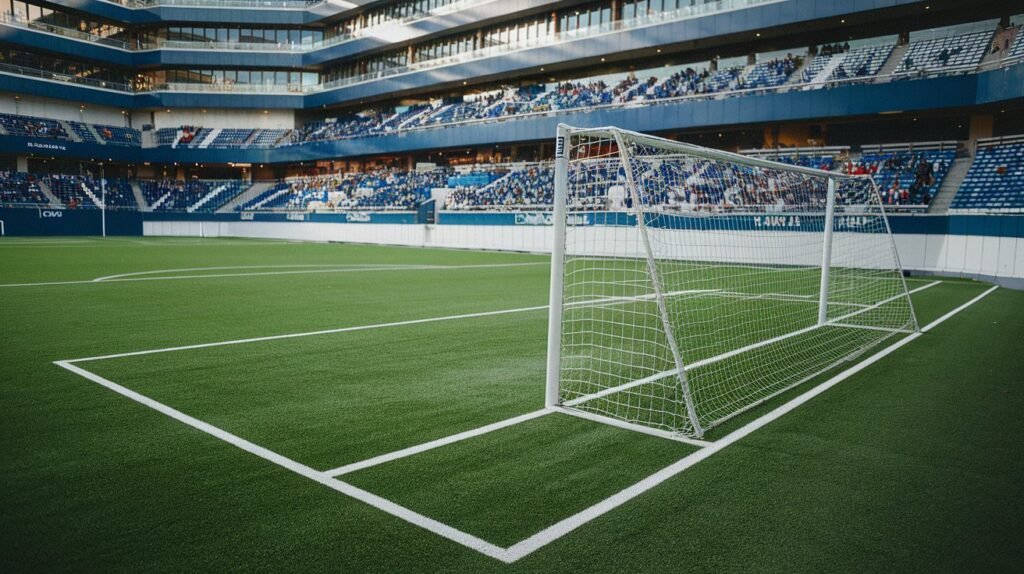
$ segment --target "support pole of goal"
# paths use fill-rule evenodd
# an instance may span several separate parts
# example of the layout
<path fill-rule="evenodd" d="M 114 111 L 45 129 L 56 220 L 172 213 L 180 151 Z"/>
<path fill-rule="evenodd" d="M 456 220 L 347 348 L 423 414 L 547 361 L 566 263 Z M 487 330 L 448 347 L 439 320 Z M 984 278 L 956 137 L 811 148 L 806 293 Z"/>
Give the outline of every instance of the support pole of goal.
<path fill-rule="evenodd" d="M 105 170 L 101 163 L 100 173 L 101 191 L 101 218 L 102 236 L 106 237 L 106 189 Z"/>
<path fill-rule="evenodd" d="M 688 377 L 670 318 L 646 224 L 642 198 L 635 180 L 626 144 L 620 131 L 616 130 L 611 133 L 616 141 L 625 174 L 627 186 L 633 202 L 633 209 L 646 256 L 648 270 L 665 335 L 674 359 L 676 375 L 681 387 L 688 416 L 693 427 L 693 433 L 696 438 L 703 438 L 704 430 L 698 419 L 688 381 Z"/>
<path fill-rule="evenodd" d="M 568 179 L 569 127 L 563 124 L 558 125 L 556 138 L 555 161 L 555 174 L 552 223 L 552 248 L 549 305 L 549 318 L 545 407 L 556 407 L 560 401 L 559 387 L 564 267 L 566 228 L 566 214 L 568 190 Z"/>
<path fill-rule="evenodd" d="M 824 223 L 824 233 L 821 274 L 819 294 L 818 326 L 823 326 L 827 322 L 828 308 L 828 300 L 832 251 L 836 185 L 835 178 L 828 178 L 827 183 L 827 192 L 826 209 Z"/>

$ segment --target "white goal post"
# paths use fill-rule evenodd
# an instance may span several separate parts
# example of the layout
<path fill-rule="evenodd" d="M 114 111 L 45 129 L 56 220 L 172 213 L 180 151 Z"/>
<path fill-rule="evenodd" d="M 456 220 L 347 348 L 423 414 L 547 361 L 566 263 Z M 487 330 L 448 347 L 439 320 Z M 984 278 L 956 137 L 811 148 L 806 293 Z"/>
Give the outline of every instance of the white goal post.
<path fill-rule="evenodd" d="M 582 129 L 559 125 L 556 146 L 546 406 L 573 414 L 677 438 L 701 438 L 710 428 L 837 367 L 891 337 L 915 331 L 918 326 L 880 196 L 872 179 L 752 158 L 613 128 Z"/>

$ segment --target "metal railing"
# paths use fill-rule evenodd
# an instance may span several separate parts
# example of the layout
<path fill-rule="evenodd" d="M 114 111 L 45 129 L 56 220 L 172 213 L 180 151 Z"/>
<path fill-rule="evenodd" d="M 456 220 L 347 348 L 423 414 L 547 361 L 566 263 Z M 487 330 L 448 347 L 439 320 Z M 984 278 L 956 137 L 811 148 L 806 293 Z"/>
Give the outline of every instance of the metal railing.
<path fill-rule="evenodd" d="M 393 76 L 397 76 L 428 69 L 438 68 L 559 43 L 567 42 L 650 26 L 668 22 L 685 20 L 710 14 L 737 10 L 752 6 L 781 2 L 786 0 L 721 0 L 717 2 L 691 6 L 669 11 L 654 13 L 635 18 L 605 23 L 598 25 L 527 39 L 500 45 L 486 47 L 450 56 L 425 60 L 402 66 L 391 67 L 387 69 L 333 80 L 320 84 L 320 90 L 328 90 L 372 81 Z"/>
<path fill-rule="evenodd" d="M 327 3 L 329 0 L 104 0 L 134 9 L 143 9 L 166 6 L 178 7 L 227 8 L 291 9 L 298 10 L 305 10 L 318 5 Z"/>
<path fill-rule="evenodd" d="M 9 12 L 4 12 L 0 17 L 0 23 L 25 29 L 40 31 L 59 35 L 92 43 L 96 43 L 126 50 L 130 49 L 130 45 L 126 42 L 117 39 L 57 26 L 34 20 L 26 20 L 16 14 Z"/>
<path fill-rule="evenodd" d="M 42 70 L 4 63 L 0 63 L 0 73 L 7 73 L 53 81 L 83 85 L 91 87 L 133 93 L 132 87 L 127 84 L 109 81 L 100 80 L 53 71 Z"/>

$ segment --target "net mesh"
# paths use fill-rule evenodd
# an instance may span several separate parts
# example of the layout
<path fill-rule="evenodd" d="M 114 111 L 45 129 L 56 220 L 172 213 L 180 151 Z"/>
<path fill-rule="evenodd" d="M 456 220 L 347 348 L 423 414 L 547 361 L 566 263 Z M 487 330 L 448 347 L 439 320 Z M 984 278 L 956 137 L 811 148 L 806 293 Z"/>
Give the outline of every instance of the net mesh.
<path fill-rule="evenodd" d="M 884 340 L 917 327 L 878 193 L 870 178 L 834 175 L 836 199 L 825 322 L 818 320 L 828 185 L 827 176 L 616 130 L 573 131 L 567 143 L 567 220 L 563 284 L 559 400 L 562 406 L 695 437 L 735 415 L 855 357 Z"/>

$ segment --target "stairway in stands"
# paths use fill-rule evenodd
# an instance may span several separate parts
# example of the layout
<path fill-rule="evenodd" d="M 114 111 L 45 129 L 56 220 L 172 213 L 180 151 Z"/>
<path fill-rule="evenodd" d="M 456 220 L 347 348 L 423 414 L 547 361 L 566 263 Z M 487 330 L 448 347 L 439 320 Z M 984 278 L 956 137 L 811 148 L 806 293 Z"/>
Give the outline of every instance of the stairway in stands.
<path fill-rule="evenodd" d="M 909 49 L 909 44 L 902 44 L 895 47 L 886 61 L 876 75 L 875 83 L 886 82 L 891 80 L 890 76 L 903 62 Z"/>
<path fill-rule="evenodd" d="M 135 181 L 130 182 L 130 187 L 135 200 L 141 211 L 148 212 L 152 211 L 147 202 L 139 184 Z"/>
<path fill-rule="evenodd" d="M 103 138 L 93 125 L 89 124 L 84 124 L 87 131 L 90 132 L 97 142 L 103 145 L 106 145 L 107 141 Z"/>
<path fill-rule="evenodd" d="M 218 213 L 229 213 L 233 212 L 237 206 L 242 205 L 257 197 L 264 192 L 276 185 L 276 182 L 256 182 L 245 191 L 233 198 L 215 211 Z"/>
<path fill-rule="evenodd" d="M 804 70 L 808 68 L 816 58 L 821 56 L 812 56 L 808 55 L 789 77 L 783 85 L 790 85 L 803 83 L 803 76 Z"/>
<path fill-rule="evenodd" d="M 71 141 L 77 142 L 81 142 L 83 141 L 81 137 L 74 129 L 68 121 L 62 120 L 57 120 L 67 134 Z"/>
<path fill-rule="evenodd" d="M 213 128 L 209 133 L 204 139 L 203 141 L 198 144 L 198 148 L 208 148 L 217 138 L 223 130 L 223 128 Z"/>
<path fill-rule="evenodd" d="M 100 208 L 104 207 L 103 203 L 99 197 L 89 187 L 84 181 L 79 181 L 78 184 L 83 193 L 88 197 L 89 197 L 93 204 Z"/>
<path fill-rule="evenodd" d="M 50 208 L 58 208 L 63 207 L 63 202 L 57 197 L 53 193 L 44 180 L 40 179 L 36 181 L 39 189 L 48 200 Z"/>
<path fill-rule="evenodd" d="M 960 157 L 955 158 L 936 193 L 936 197 L 932 201 L 928 207 L 928 213 L 946 213 L 955 196 L 966 176 L 973 161 L 972 157 Z"/>
<path fill-rule="evenodd" d="M 173 192 L 172 191 L 168 191 L 156 200 L 150 207 L 150 211 L 155 211 L 159 210 L 160 206 L 168 200 L 171 196 Z"/>

